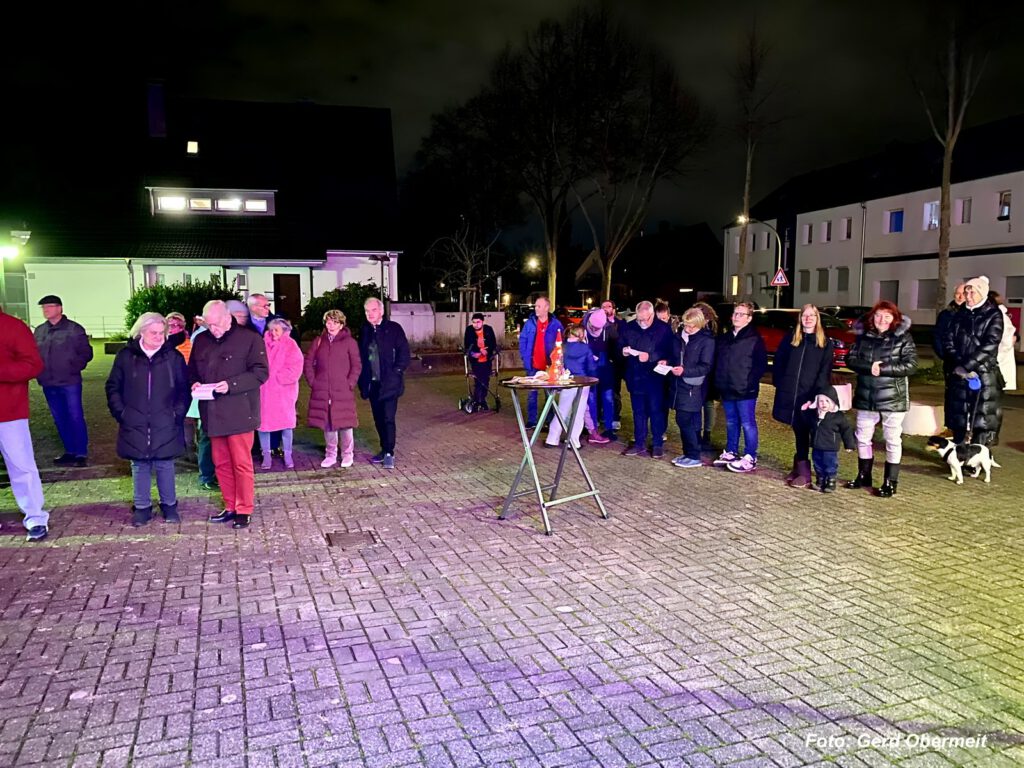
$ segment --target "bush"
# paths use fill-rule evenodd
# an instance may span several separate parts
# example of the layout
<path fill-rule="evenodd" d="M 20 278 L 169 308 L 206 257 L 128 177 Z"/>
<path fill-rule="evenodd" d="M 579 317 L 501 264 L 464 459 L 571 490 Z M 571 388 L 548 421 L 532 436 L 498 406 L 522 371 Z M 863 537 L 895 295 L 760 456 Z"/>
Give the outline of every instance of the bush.
<path fill-rule="evenodd" d="M 324 330 L 323 316 L 329 309 L 340 309 L 346 315 L 346 324 L 354 336 L 358 336 L 358 330 L 365 321 L 364 302 L 369 298 L 379 297 L 379 289 L 373 284 L 348 283 L 344 288 L 334 289 L 310 300 L 303 312 L 300 324 L 301 334 L 303 338 L 318 334 Z"/>
<path fill-rule="evenodd" d="M 157 312 L 165 316 L 170 312 L 177 311 L 184 315 L 190 328 L 194 317 L 201 314 L 204 306 L 208 301 L 216 299 L 227 300 L 233 299 L 242 300 L 241 295 L 235 291 L 226 289 L 217 281 L 205 282 L 197 281 L 187 284 L 175 282 L 169 285 L 161 284 L 138 289 L 126 303 L 125 329 L 129 330 L 139 316 L 145 312 Z"/>

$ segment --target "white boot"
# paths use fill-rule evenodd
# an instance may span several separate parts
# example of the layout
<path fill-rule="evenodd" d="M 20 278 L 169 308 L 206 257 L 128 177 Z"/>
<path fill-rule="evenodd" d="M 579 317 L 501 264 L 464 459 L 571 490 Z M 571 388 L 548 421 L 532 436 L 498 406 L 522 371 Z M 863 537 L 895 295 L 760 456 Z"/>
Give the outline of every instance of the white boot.
<path fill-rule="evenodd" d="M 290 451 L 284 453 L 284 461 L 286 468 L 290 469 L 294 468 L 294 463 L 292 454 Z"/>
<path fill-rule="evenodd" d="M 323 468 L 329 468 L 334 466 L 337 462 L 337 457 L 336 453 L 332 454 L 328 453 L 323 460 L 320 465 Z"/>
<path fill-rule="evenodd" d="M 327 431 L 326 429 L 324 433 L 326 446 L 325 451 L 325 457 L 321 464 L 321 468 L 328 468 L 333 467 L 337 463 L 338 445 L 337 431 Z"/>

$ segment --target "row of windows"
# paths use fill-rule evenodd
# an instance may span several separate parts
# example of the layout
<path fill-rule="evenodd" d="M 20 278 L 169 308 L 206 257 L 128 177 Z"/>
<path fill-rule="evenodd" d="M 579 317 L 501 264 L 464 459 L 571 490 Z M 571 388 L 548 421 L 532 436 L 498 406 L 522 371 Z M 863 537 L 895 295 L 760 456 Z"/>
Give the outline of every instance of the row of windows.
<path fill-rule="evenodd" d="M 951 220 L 954 225 L 963 225 L 971 223 L 972 217 L 973 201 L 971 197 L 955 199 Z M 885 234 L 904 232 L 904 208 L 897 208 L 885 211 L 883 219 L 883 226 Z M 992 197 L 992 201 L 995 205 L 995 219 L 999 221 L 1008 221 L 1011 213 L 1012 199 L 1012 194 L 1010 190 L 1005 190 Z M 922 230 L 938 230 L 940 217 L 940 201 L 931 201 L 923 205 Z"/>
<path fill-rule="evenodd" d="M 839 218 L 837 235 L 840 241 L 850 240 L 852 237 L 852 218 L 849 217 Z M 830 219 L 818 224 L 819 243 L 827 243 L 833 241 L 833 223 Z M 814 242 L 814 224 L 807 223 L 802 226 L 801 241 L 801 245 L 808 245 Z"/>
<path fill-rule="evenodd" d="M 830 280 L 831 270 L 827 268 L 818 268 L 814 270 L 816 277 L 816 292 L 822 293 L 830 291 Z M 835 270 L 836 274 L 836 283 L 835 290 L 839 292 L 849 291 L 849 275 L 850 271 L 848 267 L 840 267 Z M 811 293 L 811 269 L 798 270 L 798 290 L 802 293 Z"/>
<path fill-rule="evenodd" d="M 938 278 L 916 279 L 916 294 L 913 300 L 914 310 L 934 310 L 938 289 Z M 1024 275 L 1006 277 L 1005 299 L 1009 301 L 1024 301 Z M 888 300 L 899 305 L 900 280 L 881 280 L 879 284 L 879 299 Z M 759 286 L 762 291 L 769 290 L 769 274 L 761 272 L 757 275 L 747 274 L 744 279 L 746 296 L 752 294 L 755 276 L 759 279 Z M 830 291 L 830 268 L 819 268 L 812 271 L 816 273 L 816 293 L 825 293 Z M 800 294 L 811 294 L 812 270 L 798 270 L 797 288 Z M 836 270 L 836 284 L 835 291 L 840 293 L 849 291 L 849 268 L 840 266 Z M 739 275 L 732 275 L 730 281 L 731 295 L 738 295 Z M 963 276 L 959 282 L 965 282 L 969 277 Z"/>
<path fill-rule="evenodd" d="M 181 212 L 186 210 L 200 212 L 218 211 L 223 212 L 231 212 L 264 213 L 268 212 L 268 201 L 264 199 L 221 198 L 215 199 L 208 197 L 188 197 L 177 195 L 162 195 L 157 197 L 157 207 L 160 212 Z"/>

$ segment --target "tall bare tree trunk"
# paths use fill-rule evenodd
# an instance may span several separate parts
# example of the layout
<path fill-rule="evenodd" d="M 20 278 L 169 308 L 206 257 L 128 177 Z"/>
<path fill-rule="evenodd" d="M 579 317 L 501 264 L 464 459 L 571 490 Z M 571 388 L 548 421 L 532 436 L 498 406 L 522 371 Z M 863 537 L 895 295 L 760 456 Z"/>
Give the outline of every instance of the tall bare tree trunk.
<path fill-rule="evenodd" d="M 752 181 L 752 164 L 756 145 L 748 134 L 746 142 L 746 158 L 745 175 L 742 210 L 742 223 L 740 233 L 740 239 L 737 269 L 738 276 L 737 295 L 742 294 L 742 289 L 745 284 L 743 276 L 746 266 L 750 201 L 750 193 Z"/>
<path fill-rule="evenodd" d="M 948 281 L 950 242 L 951 214 L 950 198 L 951 194 L 951 171 L 954 142 L 947 140 L 944 147 L 940 199 L 940 211 L 937 282 L 936 311 L 940 311 L 945 307 Z"/>

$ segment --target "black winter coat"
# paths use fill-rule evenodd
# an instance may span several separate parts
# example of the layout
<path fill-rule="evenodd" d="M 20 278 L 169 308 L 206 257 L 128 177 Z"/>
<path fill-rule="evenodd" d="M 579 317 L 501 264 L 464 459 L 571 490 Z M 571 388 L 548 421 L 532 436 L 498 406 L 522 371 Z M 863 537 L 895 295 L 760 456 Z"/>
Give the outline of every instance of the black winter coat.
<path fill-rule="evenodd" d="M 189 378 L 192 383 L 215 383 L 226 380 L 229 388 L 228 393 L 215 395 L 215 399 L 199 401 L 199 409 L 204 431 L 211 437 L 224 437 L 258 430 L 260 423 L 260 386 L 270 377 L 265 345 L 262 337 L 253 329 L 244 329 L 233 320 L 230 329 L 218 340 L 211 331 L 198 334 L 194 340 L 189 362 Z"/>
<path fill-rule="evenodd" d="M 176 458 L 184 453 L 185 447 L 183 424 L 191 399 L 187 368 L 183 357 L 170 343 L 166 344 L 150 358 L 142 351 L 139 339 L 134 339 L 117 354 L 105 386 L 108 408 L 119 424 L 116 448 L 118 456 L 125 459 L 144 460 L 164 460 Z"/>
<path fill-rule="evenodd" d="M 622 350 L 629 347 L 639 352 L 645 352 L 649 355 L 647 362 L 640 362 L 639 356 L 629 355 L 625 361 L 625 379 L 628 391 L 632 393 L 650 393 L 656 390 L 664 391 L 665 382 L 662 376 L 653 371 L 660 360 L 668 361 L 672 359 L 673 351 L 673 341 L 671 329 L 667 323 L 655 318 L 647 329 L 641 328 L 637 319 L 626 323 L 619 336 L 619 355 L 624 357 Z"/>
<path fill-rule="evenodd" d="M 46 321 L 35 328 L 34 335 L 45 368 L 37 378 L 40 386 L 70 386 L 82 383 L 82 371 L 93 358 L 93 351 L 84 328 L 64 315 L 56 325 Z"/>
<path fill-rule="evenodd" d="M 774 419 L 785 424 L 794 424 L 801 406 L 814 398 L 817 393 L 830 383 L 833 363 L 833 341 L 826 337 L 825 348 L 818 348 L 814 335 L 804 334 L 799 347 L 792 347 L 794 332 L 790 331 L 783 338 L 775 354 L 772 373 L 773 383 L 776 389 L 772 413 Z"/>
<path fill-rule="evenodd" d="M 399 323 L 384 319 L 375 331 L 373 326 L 368 323 L 364 324 L 360 332 L 359 345 L 362 367 L 358 382 L 360 393 L 363 399 L 369 398 L 373 372 L 370 356 L 371 343 L 376 338 L 379 354 L 380 388 L 378 399 L 382 400 L 400 397 L 404 392 L 404 373 L 411 361 L 411 354 L 404 330 Z"/>
<path fill-rule="evenodd" d="M 839 411 L 827 413 L 823 419 L 818 419 L 816 410 L 808 409 L 808 418 L 814 420 L 812 443 L 812 448 L 821 451 L 837 452 L 844 446 L 848 449 L 854 449 L 856 445 L 854 432 L 843 413 Z"/>
<path fill-rule="evenodd" d="M 748 325 L 736 333 L 729 331 L 717 337 L 715 372 L 714 376 L 716 388 L 723 401 L 735 401 L 756 399 L 759 393 L 760 381 L 767 369 L 767 355 L 764 341 L 753 325 Z"/>
<path fill-rule="evenodd" d="M 951 370 L 961 366 L 968 372 L 977 373 L 983 385 L 980 391 L 970 389 L 966 380 L 958 376 L 952 376 L 948 379 L 951 390 L 947 408 L 951 409 L 946 415 L 946 423 L 954 432 L 966 430 L 970 413 L 974 412 L 973 433 L 998 431 L 1001 420 L 1000 398 L 1003 383 L 997 362 L 997 351 L 1003 332 L 1003 315 L 998 306 L 987 298 L 981 305 L 972 310 L 965 305 L 954 315 L 944 334 L 943 346 L 946 359 L 950 362 Z"/>
<path fill-rule="evenodd" d="M 707 394 L 715 357 L 715 339 L 709 329 L 703 328 L 684 342 L 680 335 L 675 337 L 676 350 L 673 359 L 668 362 L 671 366 L 682 365 L 685 371 L 678 377 L 668 373 L 674 380 L 674 397 L 672 403 L 675 409 L 685 412 L 700 412 L 707 397 Z"/>
<path fill-rule="evenodd" d="M 853 330 L 857 337 L 850 350 L 847 359 L 848 367 L 857 374 L 856 386 L 853 397 L 853 409 L 880 412 L 905 412 L 909 410 L 909 385 L 908 378 L 917 368 L 917 349 L 909 331 L 911 324 L 910 318 L 904 315 L 902 322 L 898 328 L 891 328 L 882 335 L 867 330 L 861 322 L 855 323 Z M 872 376 L 871 371 L 872 364 L 877 361 L 881 363 L 879 376 Z"/>
<path fill-rule="evenodd" d="M 495 333 L 492 327 L 485 323 L 482 327 L 484 341 L 488 362 L 494 359 L 498 351 Z M 471 325 L 467 327 L 464 336 L 464 354 L 469 355 L 479 352 L 476 333 L 475 329 Z M 477 358 L 470 358 L 475 361 Z"/>

